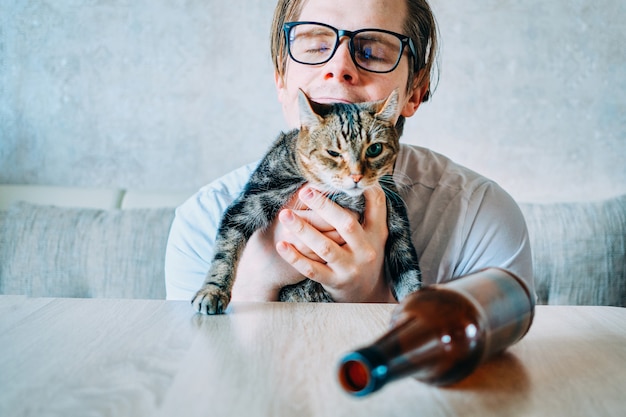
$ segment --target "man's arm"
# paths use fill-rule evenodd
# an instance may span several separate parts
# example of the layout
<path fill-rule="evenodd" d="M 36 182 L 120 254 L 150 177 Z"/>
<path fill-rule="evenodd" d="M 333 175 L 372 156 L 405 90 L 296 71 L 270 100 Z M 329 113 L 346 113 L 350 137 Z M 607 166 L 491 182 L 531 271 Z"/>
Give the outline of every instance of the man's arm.
<path fill-rule="evenodd" d="M 533 274 L 532 257 L 527 228 L 523 215 L 517 204 L 511 196 L 494 183 L 488 183 L 474 191 L 473 199 L 469 203 L 465 218 L 464 231 L 465 243 L 462 248 L 454 272 L 454 276 L 462 276 L 487 267 L 498 267 L 508 270 L 522 279 L 528 284 L 531 294 L 535 292 Z"/>
<path fill-rule="evenodd" d="M 222 215 L 227 208 L 241 192 L 257 163 L 244 166 L 205 186 L 178 208 L 171 227 L 166 250 L 165 267 L 166 295 L 167 299 L 182 300 L 191 300 L 197 291 L 203 284 L 213 256 L 213 249 L 217 232 Z"/>

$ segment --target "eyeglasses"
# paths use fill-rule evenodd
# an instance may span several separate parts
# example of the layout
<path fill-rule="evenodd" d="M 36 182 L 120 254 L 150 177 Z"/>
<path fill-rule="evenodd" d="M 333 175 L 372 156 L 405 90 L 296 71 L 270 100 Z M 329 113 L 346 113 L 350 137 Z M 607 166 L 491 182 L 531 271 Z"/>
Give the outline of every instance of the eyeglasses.
<path fill-rule="evenodd" d="M 349 37 L 349 49 L 352 59 L 356 66 L 364 70 L 376 73 L 387 73 L 392 71 L 399 65 L 405 46 L 408 46 L 411 56 L 415 59 L 417 55 L 413 41 L 408 36 L 380 29 L 362 29 L 355 31 L 339 30 L 329 25 L 315 22 L 289 22 L 282 25 L 286 36 L 288 53 L 292 60 L 301 64 L 312 65 L 324 64 L 333 58 L 342 37 Z"/>

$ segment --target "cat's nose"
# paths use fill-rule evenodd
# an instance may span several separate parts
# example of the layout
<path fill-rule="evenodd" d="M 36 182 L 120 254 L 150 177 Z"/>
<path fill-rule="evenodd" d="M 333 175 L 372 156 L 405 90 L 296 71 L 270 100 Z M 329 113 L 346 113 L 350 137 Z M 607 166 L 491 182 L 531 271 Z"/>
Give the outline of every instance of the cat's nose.
<path fill-rule="evenodd" d="M 350 176 L 353 180 L 355 184 L 359 182 L 363 177 L 363 175 L 359 174 L 351 174 Z"/>

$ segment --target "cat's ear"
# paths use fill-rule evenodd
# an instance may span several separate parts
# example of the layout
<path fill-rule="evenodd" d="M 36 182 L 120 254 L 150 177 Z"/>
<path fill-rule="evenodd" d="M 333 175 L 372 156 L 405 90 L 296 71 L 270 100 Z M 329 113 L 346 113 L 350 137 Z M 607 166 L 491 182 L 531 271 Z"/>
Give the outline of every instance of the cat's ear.
<path fill-rule="evenodd" d="M 301 128 L 306 128 L 311 129 L 321 125 L 324 119 L 315 111 L 315 106 L 317 103 L 311 101 L 307 95 L 299 88 L 298 97 L 298 101 L 300 118 L 300 122 Z"/>
<path fill-rule="evenodd" d="M 377 119 L 385 121 L 390 123 L 395 124 L 398 112 L 399 96 L 398 90 L 396 89 L 389 95 L 387 99 L 380 101 L 375 116 Z"/>

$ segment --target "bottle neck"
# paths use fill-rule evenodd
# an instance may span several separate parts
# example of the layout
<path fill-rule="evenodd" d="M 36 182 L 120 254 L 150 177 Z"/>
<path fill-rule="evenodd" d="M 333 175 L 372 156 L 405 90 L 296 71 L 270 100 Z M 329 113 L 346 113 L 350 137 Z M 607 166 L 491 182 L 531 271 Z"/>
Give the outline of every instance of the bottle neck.
<path fill-rule="evenodd" d="M 352 352 L 343 358 L 340 364 L 339 379 L 342 386 L 346 391 L 356 396 L 366 395 L 379 389 L 388 382 L 409 376 L 426 381 L 432 380 L 434 376 L 449 373 L 452 364 L 481 354 L 482 350 L 479 343 L 456 352 L 450 345 L 455 342 L 446 334 L 442 334 L 430 324 L 422 320 L 412 318 L 396 325 L 384 336 L 371 345 Z M 450 356 L 455 356 L 454 361 L 450 361 Z"/>

